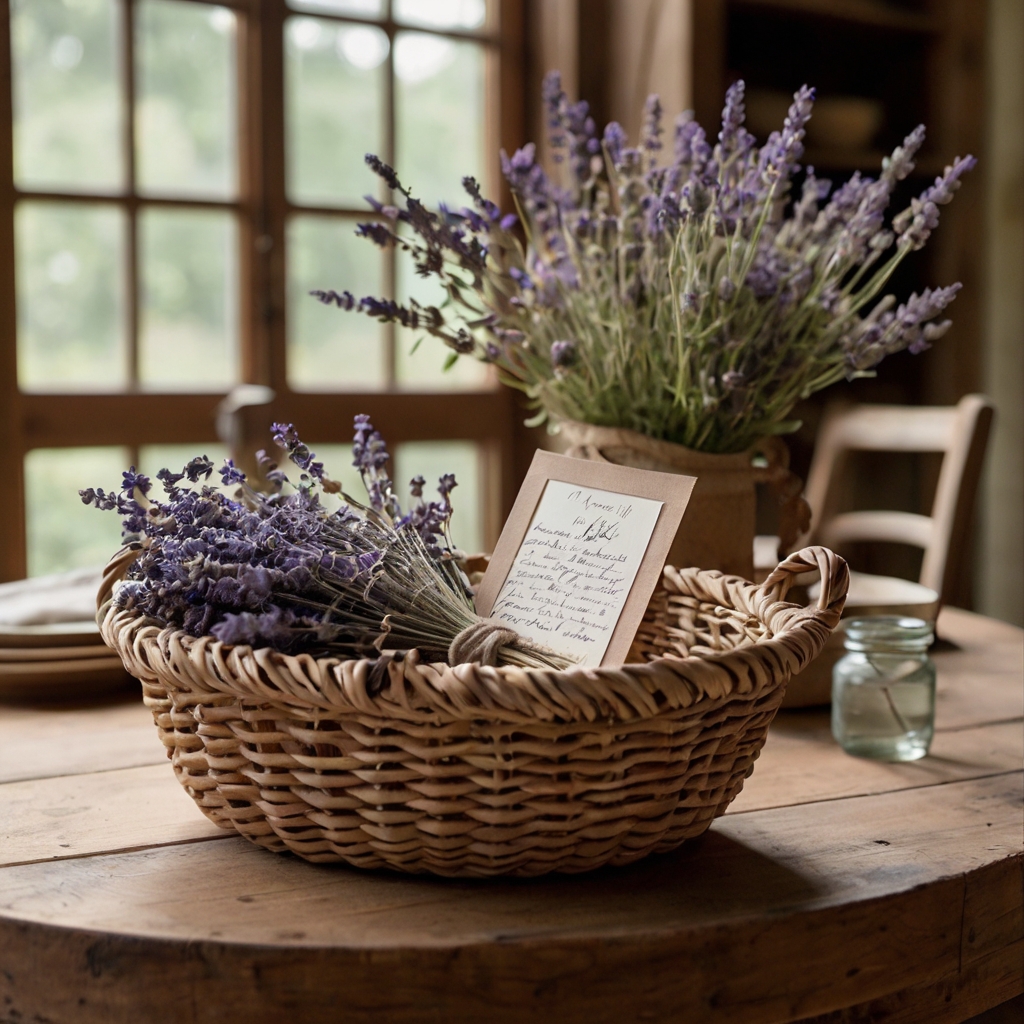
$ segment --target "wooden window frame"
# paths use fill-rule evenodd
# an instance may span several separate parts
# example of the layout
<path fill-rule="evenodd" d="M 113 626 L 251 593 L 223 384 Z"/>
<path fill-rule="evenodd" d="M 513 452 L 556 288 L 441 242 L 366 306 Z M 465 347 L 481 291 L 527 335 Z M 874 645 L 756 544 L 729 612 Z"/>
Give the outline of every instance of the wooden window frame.
<path fill-rule="evenodd" d="M 284 29 L 287 16 L 305 13 L 287 8 L 285 0 L 218 0 L 238 17 L 239 191 L 237 202 L 143 198 L 134 193 L 134 138 L 130 115 L 124 130 L 128 172 L 125 192 L 117 197 L 17 190 L 14 183 L 10 0 L 0 0 L 0 448 L 7 466 L 5 496 L 0 505 L 0 580 L 20 578 L 26 574 L 24 456 L 35 448 L 120 445 L 132 449 L 151 444 L 201 444 L 215 442 L 228 431 L 239 454 L 264 445 L 272 419 L 298 422 L 304 435 L 322 442 L 349 441 L 353 415 L 366 411 L 392 446 L 411 441 L 466 440 L 480 446 L 484 540 L 493 544 L 512 501 L 519 474 L 515 461 L 522 412 L 508 389 L 495 387 L 436 393 L 396 389 L 391 371 L 385 391 L 313 393 L 292 391 L 286 374 L 286 227 L 289 214 L 311 213 L 350 217 L 359 211 L 289 204 L 285 191 Z M 240 381 L 272 389 L 272 402 L 241 409 L 227 426 L 216 421 L 225 393 L 141 392 L 136 386 L 117 393 L 28 393 L 18 390 L 14 215 L 16 203 L 23 199 L 117 202 L 133 221 L 140 206 L 230 209 L 236 213 L 239 233 L 239 299 Z M 488 151 L 513 150 L 524 142 L 524 0 L 501 0 L 487 43 L 499 59 L 489 70 L 489 88 L 497 90 L 499 116 L 486 141 Z M 132 0 L 123 0 L 122 75 L 127 96 L 133 89 Z M 137 287 L 135 252 L 129 250 L 128 311 L 131 351 L 135 353 Z M 388 117 L 393 119 L 392 78 L 388 76 Z M 358 20 L 309 11 L 310 16 L 353 22 Z M 398 27 L 389 19 L 382 24 L 391 39 Z M 445 36 L 481 39 L 477 34 L 443 32 Z M 509 206 L 508 192 L 503 191 L 502 206 Z"/>

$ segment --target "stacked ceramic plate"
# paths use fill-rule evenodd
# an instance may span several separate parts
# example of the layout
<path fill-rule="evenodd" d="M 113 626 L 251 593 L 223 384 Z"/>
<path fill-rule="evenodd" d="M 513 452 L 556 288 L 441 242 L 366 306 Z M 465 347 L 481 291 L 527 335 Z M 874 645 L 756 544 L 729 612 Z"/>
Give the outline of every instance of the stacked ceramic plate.
<path fill-rule="evenodd" d="M 135 684 L 124 669 L 120 658 L 104 644 L 96 624 L 90 621 L 38 625 L 0 625 L 0 698 L 29 701 L 40 700 L 90 698 L 122 691 Z"/>

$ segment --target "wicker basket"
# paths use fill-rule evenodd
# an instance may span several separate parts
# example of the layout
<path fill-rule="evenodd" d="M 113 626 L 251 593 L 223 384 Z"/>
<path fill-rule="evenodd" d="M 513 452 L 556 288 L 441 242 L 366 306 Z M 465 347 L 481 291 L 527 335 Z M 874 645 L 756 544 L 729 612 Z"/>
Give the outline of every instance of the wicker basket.
<path fill-rule="evenodd" d="M 452 876 L 533 875 L 627 864 L 653 852 L 666 851 L 703 832 L 730 804 L 751 772 L 789 677 L 816 656 L 839 620 L 849 579 L 845 562 L 825 548 L 808 548 L 782 562 L 761 587 L 715 572 L 667 568 L 625 666 L 561 672 L 421 663 L 414 651 L 403 659 L 346 661 L 230 646 L 153 624 L 111 603 L 112 588 L 135 556 L 123 551 L 108 565 L 99 597 L 103 638 L 120 653 L 129 672 L 139 680 L 178 779 L 209 819 L 272 851 L 291 851 L 306 859 Z M 816 607 L 804 608 L 782 601 L 794 577 L 817 568 L 823 583 Z"/>

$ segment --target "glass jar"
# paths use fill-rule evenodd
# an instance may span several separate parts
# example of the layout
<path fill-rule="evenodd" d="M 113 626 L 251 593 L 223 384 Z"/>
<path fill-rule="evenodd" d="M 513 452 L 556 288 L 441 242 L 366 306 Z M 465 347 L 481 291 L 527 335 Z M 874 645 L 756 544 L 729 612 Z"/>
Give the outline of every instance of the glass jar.
<path fill-rule="evenodd" d="M 933 736 L 936 677 L 934 665 L 927 652 L 934 638 L 933 625 L 921 619 L 892 616 L 853 619 L 846 624 L 844 645 L 848 653 L 834 665 L 832 691 L 832 734 L 845 750 L 852 755 L 888 761 L 911 761 L 926 756 Z"/>

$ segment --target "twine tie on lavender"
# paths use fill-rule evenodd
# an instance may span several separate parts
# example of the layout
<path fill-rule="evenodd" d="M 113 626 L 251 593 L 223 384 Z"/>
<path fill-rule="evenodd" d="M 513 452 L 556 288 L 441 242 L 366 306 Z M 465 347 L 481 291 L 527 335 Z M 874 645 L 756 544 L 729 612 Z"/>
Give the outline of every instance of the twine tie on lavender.
<path fill-rule="evenodd" d="M 453 638 L 448 651 L 448 659 L 450 666 L 473 662 L 488 666 L 496 666 L 499 653 L 504 646 L 520 639 L 519 635 L 504 624 L 492 619 L 481 619 L 462 630 Z"/>

